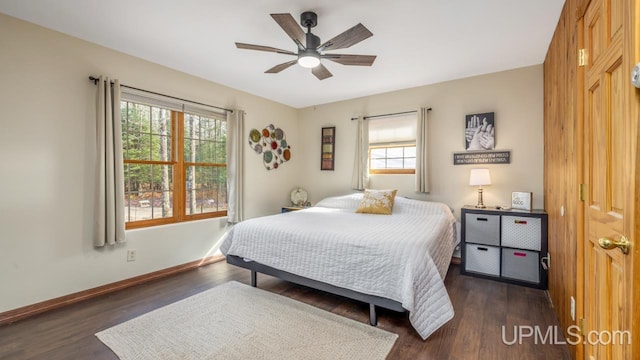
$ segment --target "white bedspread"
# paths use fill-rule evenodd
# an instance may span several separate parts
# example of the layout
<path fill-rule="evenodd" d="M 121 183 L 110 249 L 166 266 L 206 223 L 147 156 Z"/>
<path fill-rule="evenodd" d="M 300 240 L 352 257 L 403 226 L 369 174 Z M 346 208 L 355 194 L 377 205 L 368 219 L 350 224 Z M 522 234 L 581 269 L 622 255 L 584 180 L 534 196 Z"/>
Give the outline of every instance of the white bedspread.
<path fill-rule="evenodd" d="M 404 308 L 410 312 L 410 321 L 422 338 L 426 338 L 454 316 L 454 312 L 443 281 L 455 246 L 455 219 L 449 208 L 443 204 L 396 197 L 392 215 L 360 214 L 354 212 L 363 195 L 362 193 L 324 199 L 314 207 L 298 211 L 246 220 L 234 226 L 227 234 L 221 246 L 222 253 L 246 258 L 282 270 L 322 282 L 364 293 L 384 297 L 400 302 Z"/>

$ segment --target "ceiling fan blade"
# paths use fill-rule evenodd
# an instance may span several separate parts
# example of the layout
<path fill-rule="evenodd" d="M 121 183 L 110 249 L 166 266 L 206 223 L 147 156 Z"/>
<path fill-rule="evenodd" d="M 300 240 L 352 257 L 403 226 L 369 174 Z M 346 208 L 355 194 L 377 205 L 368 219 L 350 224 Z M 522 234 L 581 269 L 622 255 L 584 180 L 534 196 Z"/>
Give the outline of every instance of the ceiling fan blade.
<path fill-rule="evenodd" d="M 312 67 L 312 72 L 319 80 L 323 80 L 329 77 L 333 76 L 325 66 L 321 64 L 317 66 L 313 68 Z"/>
<path fill-rule="evenodd" d="M 347 30 L 322 44 L 318 49 L 320 51 L 340 49 L 347 48 L 368 38 L 373 35 L 365 26 L 360 23 Z"/>
<path fill-rule="evenodd" d="M 330 60 L 344 65 L 367 66 L 371 66 L 376 59 L 376 55 L 356 55 L 334 54 L 326 54 L 321 56 L 324 59 Z"/>
<path fill-rule="evenodd" d="M 291 60 L 293 61 L 286 62 L 275 66 L 264 72 L 266 73 L 278 73 L 288 68 L 297 63 L 297 60 Z"/>
<path fill-rule="evenodd" d="M 306 41 L 306 36 L 304 32 L 290 13 L 285 13 L 283 14 L 271 14 L 272 17 L 278 24 L 289 36 L 298 46 L 300 49 L 304 49 Z"/>
<path fill-rule="evenodd" d="M 255 45 L 243 43 L 239 43 L 237 42 L 235 43 L 238 49 L 243 49 L 256 50 L 270 52 L 292 55 L 298 55 L 288 50 L 284 50 L 267 46 Z"/>

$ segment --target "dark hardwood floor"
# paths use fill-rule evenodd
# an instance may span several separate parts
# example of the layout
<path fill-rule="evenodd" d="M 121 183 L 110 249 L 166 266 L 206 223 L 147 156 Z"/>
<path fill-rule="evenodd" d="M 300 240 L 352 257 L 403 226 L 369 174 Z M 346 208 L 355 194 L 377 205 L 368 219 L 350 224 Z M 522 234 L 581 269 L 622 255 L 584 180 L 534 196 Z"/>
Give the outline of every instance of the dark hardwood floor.
<path fill-rule="evenodd" d="M 506 326 L 504 339 L 511 342 L 514 338 L 514 326 L 540 326 L 543 333 L 551 326 L 559 325 L 544 291 L 459 275 L 459 266 L 452 265 L 446 277 L 446 285 L 455 309 L 455 317 L 423 342 L 410 325 L 407 315 L 382 309 L 378 311 L 379 327 L 400 335 L 387 359 L 519 359 L 570 359 L 566 345 L 534 344 L 533 337 L 525 338 L 521 345 L 503 345 L 502 326 Z M 0 359 L 118 359 L 113 353 L 93 335 L 97 332 L 142 314 L 231 280 L 249 284 L 249 271 L 221 262 L 89 300 L 0 327 Z M 289 283 L 263 275 L 258 275 L 258 287 L 298 300 L 361 322 L 368 322 L 368 305 Z"/>

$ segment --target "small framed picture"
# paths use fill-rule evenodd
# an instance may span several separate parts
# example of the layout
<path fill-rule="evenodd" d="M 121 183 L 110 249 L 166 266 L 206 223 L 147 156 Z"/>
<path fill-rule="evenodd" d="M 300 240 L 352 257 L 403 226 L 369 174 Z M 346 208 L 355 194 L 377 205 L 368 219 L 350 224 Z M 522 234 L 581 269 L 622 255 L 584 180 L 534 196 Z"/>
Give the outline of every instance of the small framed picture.
<path fill-rule="evenodd" d="M 532 192 L 512 192 L 512 206 L 511 204 L 512 209 L 526 210 L 531 211 L 532 196 Z"/>
<path fill-rule="evenodd" d="M 323 127 L 321 132 L 322 136 L 321 143 L 321 166 L 320 170 L 334 170 L 335 160 L 335 135 L 336 127 Z"/>
<path fill-rule="evenodd" d="M 466 115 L 465 118 L 465 150 L 470 151 L 480 151 L 495 150 L 495 123 L 494 112 L 489 113 L 482 113 Z"/>

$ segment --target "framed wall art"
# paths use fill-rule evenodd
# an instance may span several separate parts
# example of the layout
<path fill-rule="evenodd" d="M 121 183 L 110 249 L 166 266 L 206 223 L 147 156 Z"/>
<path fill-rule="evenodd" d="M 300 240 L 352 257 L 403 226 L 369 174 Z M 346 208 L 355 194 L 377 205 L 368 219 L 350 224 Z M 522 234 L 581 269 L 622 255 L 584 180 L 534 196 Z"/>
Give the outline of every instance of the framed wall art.
<path fill-rule="evenodd" d="M 290 160 L 292 154 L 291 147 L 287 142 L 285 133 L 282 129 L 271 124 L 270 124 L 261 130 L 257 129 L 251 129 L 249 136 L 249 145 L 258 155 L 262 155 L 264 167 L 268 170 L 274 170 L 284 163 Z"/>
<path fill-rule="evenodd" d="M 484 113 L 465 115 L 465 150 L 470 151 L 481 151 L 494 150 L 495 146 L 495 134 L 496 130 L 495 123 L 494 112 Z"/>
<path fill-rule="evenodd" d="M 334 170 L 335 160 L 335 127 L 323 127 L 321 134 L 321 170 Z"/>

